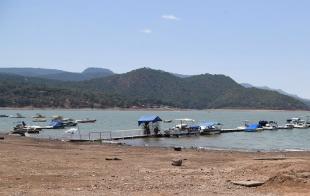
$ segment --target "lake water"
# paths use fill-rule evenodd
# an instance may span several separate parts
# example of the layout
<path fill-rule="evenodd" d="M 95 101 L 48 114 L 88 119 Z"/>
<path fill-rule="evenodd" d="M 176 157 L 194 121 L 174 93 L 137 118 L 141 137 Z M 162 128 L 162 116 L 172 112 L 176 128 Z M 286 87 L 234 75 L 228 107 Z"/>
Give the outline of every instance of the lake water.
<path fill-rule="evenodd" d="M 279 125 L 284 125 L 287 118 L 306 116 L 310 115 L 310 112 L 294 111 L 250 111 L 228 110 L 205 110 L 199 111 L 195 110 L 185 111 L 136 111 L 92 110 L 0 110 L 0 114 L 13 115 L 18 112 L 27 117 L 24 119 L 0 118 L 0 132 L 5 133 L 9 132 L 15 126 L 17 122 L 22 120 L 31 125 L 39 125 L 43 126 L 49 123 L 33 123 L 31 117 L 38 113 L 48 117 L 59 115 L 70 118 L 77 119 L 83 119 L 88 118 L 93 119 L 97 119 L 97 123 L 87 124 L 80 124 L 79 127 L 82 138 L 89 138 L 89 132 L 109 131 L 113 134 L 125 134 L 117 131 L 122 130 L 133 129 L 134 132 L 138 132 L 137 120 L 140 116 L 150 114 L 158 115 L 163 119 L 192 118 L 197 122 L 207 120 L 220 122 L 224 124 L 224 128 L 235 128 L 244 124 L 244 119 L 254 123 L 260 120 L 270 120 L 277 121 Z M 125 140 L 124 142 L 132 145 L 147 146 L 173 146 L 196 147 L 202 147 L 214 149 L 225 149 L 253 151 L 257 150 L 266 151 L 277 151 L 310 150 L 310 129 L 295 129 L 291 130 L 287 130 L 267 131 L 250 133 L 246 132 L 230 133 L 226 133 L 214 136 L 196 136 L 177 138 L 156 138 Z M 65 133 L 65 129 L 58 129 L 56 130 L 45 130 L 35 137 L 59 139 L 66 138 L 74 138 L 79 137 L 78 134 L 73 135 Z M 168 126 L 173 126 L 173 124 L 163 124 L 162 129 L 168 128 Z M 97 133 L 92 133 L 91 137 L 99 137 Z"/>

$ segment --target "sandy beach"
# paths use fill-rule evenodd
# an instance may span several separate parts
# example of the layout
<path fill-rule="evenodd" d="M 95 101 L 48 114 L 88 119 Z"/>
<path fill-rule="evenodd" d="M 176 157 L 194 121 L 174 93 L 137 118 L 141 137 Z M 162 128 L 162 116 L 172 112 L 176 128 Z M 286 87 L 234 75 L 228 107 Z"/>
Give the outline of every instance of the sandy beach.
<path fill-rule="evenodd" d="M 0 140 L 0 195 L 309 195 L 310 189 L 310 152 L 275 152 L 271 153 L 255 152 L 241 152 L 186 149 L 179 151 L 169 148 L 130 147 L 125 145 L 107 144 L 80 144 L 58 141 L 53 141 L 12 136 L 5 136 L 4 140 Z M 231 182 L 240 180 L 252 180 L 264 182 L 263 186 L 253 187 L 247 187 L 236 185 Z M 179 167 L 170 165 L 173 159 L 183 159 L 183 164 Z"/>

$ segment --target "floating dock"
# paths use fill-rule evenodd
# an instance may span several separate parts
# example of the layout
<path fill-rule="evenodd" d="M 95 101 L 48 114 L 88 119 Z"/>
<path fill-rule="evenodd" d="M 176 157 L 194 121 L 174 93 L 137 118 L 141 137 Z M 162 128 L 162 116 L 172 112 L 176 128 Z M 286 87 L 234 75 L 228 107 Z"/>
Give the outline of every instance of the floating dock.
<path fill-rule="evenodd" d="M 190 133 L 186 134 L 182 133 L 178 134 L 172 133 L 174 134 L 145 134 L 141 132 L 141 134 L 134 133 L 130 134 L 127 132 L 133 131 L 143 131 L 144 130 L 136 129 L 132 129 L 134 130 L 129 130 L 111 131 L 93 132 L 89 132 L 88 138 L 82 138 L 82 137 L 74 139 L 74 138 L 68 140 L 71 142 L 103 142 L 119 140 L 139 139 L 144 138 L 166 138 L 170 137 L 175 138 L 181 137 L 198 136 L 203 136 L 203 135 L 196 133 L 197 134 L 192 134 Z M 220 134 L 223 133 L 246 132 L 245 131 L 244 129 L 233 128 L 231 129 L 221 129 L 219 132 Z M 268 131 L 287 130 L 287 128 L 279 128 L 277 129 L 271 130 L 265 129 L 267 130 L 256 130 L 258 131 Z M 255 130 L 254 130 L 255 133 L 257 131 Z"/>
<path fill-rule="evenodd" d="M 235 128 L 233 129 L 222 129 L 221 128 L 220 133 L 227 133 L 240 132 L 244 132 L 244 129 L 239 129 Z"/>

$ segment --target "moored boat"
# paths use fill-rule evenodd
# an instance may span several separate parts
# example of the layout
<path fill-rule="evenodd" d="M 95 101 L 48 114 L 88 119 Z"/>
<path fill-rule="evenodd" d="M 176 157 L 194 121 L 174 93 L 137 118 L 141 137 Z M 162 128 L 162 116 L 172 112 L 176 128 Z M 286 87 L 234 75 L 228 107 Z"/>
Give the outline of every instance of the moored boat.
<path fill-rule="evenodd" d="M 221 133 L 222 125 L 221 123 L 215 122 L 204 122 L 199 124 L 200 128 L 200 134 L 203 135 L 210 135 L 219 134 Z"/>
<path fill-rule="evenodd" d="M 77 120 L 74 122 L 79 123 L 95 123 L 96 121 L 96 119 L 90 119 L 86 118 L 88 119 Z"/>
<path fill-rule="evenodd" d="M 8 117 L 13 118 L 27 118 L 23 116 L 19 113 L 16 113 L 15 117 L 14 115 L 11 115 Z"/>
<path fill-rule="evenodd" d="M 278 125 L 277 122 L 273 121 L 260 120 L 262 121 L 258 121 L 260 122 L 258 123 L 263 130 L 276 130 L 278 129 Z"/>
<path fill-rule="evenodd" d="M 22 136 L 26 136 L 27 132 L 29 134 L 38 134 L 42 129 L 42 127 L 38 126 L 25 125 L 27 124 L 24 122 L 20 122 L 22 123 L 18 123 L 13 129 L 14 130 L 9 133 L 12 134 L 17 134 Z"/>
<path fill-rule="evenodd" d="M 250 124 L 246 127 L 244 131 L 247 132 L 253 132 L 262 131 L 263 129 L 259 124 L 253 123 L 255 124 Z"/>
<path fill-rule="evenodd" d="M 287 120 L 287 124 L 285 125 L 289 125 L 295 127 L 293 128 L 301 129 L 305 129 L 310 127 L 308 126 L 306 121 L 301 119 L 302 118 L 292 118 Z"/>
<path fill-rule="evenodd" d="M 35 119 L 31 121 L 33 122 L 44 122 L 48 121 L 44 118 L 35 118 Z"/>
<path fill-rule="evenodd" d="M 45 116 L 40 114 L 41 113 L 37 113 L 34 117 L 33 115 L 32 118 L 37 119 L 42 119 L 47 118 Z"/>
<path fill-rule="evenodd" d="M 44 128 L 48 129 L 61 129 L 65 127 L 62 121 L 58 120 L 52 120 L 49 124 L 49 125 Z"/>
<path fill-rule="evenodd" d="M 6 115 L 2 115 L 4 114 L 0 115 L 0 118 L 6 118 L 10 116 Z"/>
<path fill-rule="evenodd" d="M 186 118 L 182 119 L 175 119 L 176 125 L 173 127 L 169 129 L 164 131 L 164 135 L 169 137 L 170 136 L 176 136 L 176 137 L 184 135 L 196 135 L 200 134 L 200 127 L 196 125 L 194 125 L 195 120 Z"/>
<path fill-rule="evenodd" d="M 237 127 L 237 130 L 239 130 L 247 132 L 251 132 L 262 131 L 263 129 L 259 124 L 253 123 L 255 124 L 250 124 L 249 121 L 246 120 L 244 124 L 244 126 Z"/>

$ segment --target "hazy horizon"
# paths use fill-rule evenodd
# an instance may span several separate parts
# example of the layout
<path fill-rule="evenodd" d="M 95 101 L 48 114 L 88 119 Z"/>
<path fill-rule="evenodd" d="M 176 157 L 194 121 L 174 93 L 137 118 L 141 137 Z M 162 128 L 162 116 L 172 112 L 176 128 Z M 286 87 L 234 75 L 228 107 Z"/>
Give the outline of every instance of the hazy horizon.
<path fill-rule="evenodd" d="M 2 0 L 0 4 L 0 24 L 2 28 L 0 32 L 0 67 L 29 67 L 59 69 L 67 71 L 80 72 L 88 67 L 100 67 L 110 69 L 117 73 L 123 73 L 142 67 L 148 67 L 174 73 L 193 75 L 205 73 L 216 74 L 223 74 L 231 77 L 239 83 L 247 83 L 257 86 L 266 86 L 276 89 L 281 89 L 289 93 L 295 94 L 305 98 L 310 98 L 310 91 L 305 85 L 309 83 L 310 63 L 310 40 L 309 1 L 303 0 L 297 2 L 288 0 L 258 1 L 235 0 L 205 1 L 200 0 L 192 1 L 164 0 L 150 1 L 135 0 L 127 1 L 85 1 L 81 0 L 55 1 L 48 0 L 44 1 L 31 0 L 27 1 L 15 0 Z"/>

